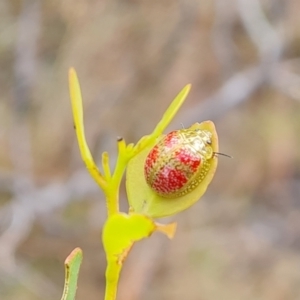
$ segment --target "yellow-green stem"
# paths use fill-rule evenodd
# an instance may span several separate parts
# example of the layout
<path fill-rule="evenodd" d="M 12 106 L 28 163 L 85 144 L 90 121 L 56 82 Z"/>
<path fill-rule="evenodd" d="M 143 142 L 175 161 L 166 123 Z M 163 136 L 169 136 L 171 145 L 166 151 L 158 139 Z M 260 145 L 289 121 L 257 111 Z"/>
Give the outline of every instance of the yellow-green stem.
<path fill-rule="evenodd" d="M 116 167 L 114 171 L 114 173 L 111 179 L 108 184 L 109 189 L 108 187 L 105 191 L 107 207 L 108 216 L 110 216 L 114 214 L 119 212 L 119 190 L 123 175 L 125 171 L 128 160 L 125 156 L 121 155 L 119 155 L 119 156 L 116 163 Z"/>
<path fill-rule="evenodd" d="M 104 300 L 116 300 L 118 281 L 119 281 L 119 277 L 122 266 L 122 264 L 118 264 L 114 261 L 112 260 L 108 260 L 107 262 L 108 264 L 106 270 L 106 283 L 105 296 Z"/>
<path fill-rule="evenodd" d="M 119 212 L 119 197 L 118 192 L 117 192 L 114 190 L 110 190 L 105 192 L 106 200 L 107 211 L 108 217 L 112 216 L 114 214 Z"/>

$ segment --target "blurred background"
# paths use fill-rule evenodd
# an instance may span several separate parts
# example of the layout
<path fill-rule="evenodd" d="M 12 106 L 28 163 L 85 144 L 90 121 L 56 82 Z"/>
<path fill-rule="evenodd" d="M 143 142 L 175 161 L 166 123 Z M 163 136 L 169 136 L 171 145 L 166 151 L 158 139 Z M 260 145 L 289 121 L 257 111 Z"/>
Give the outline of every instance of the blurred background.
<path fill-rule="evenodd" d="M 170 241 L 158 234 L 136 245 L 128 259 L 121 277 L 118 300 L 183 300 L 292 300 L 300 299 L 300 101 L 300 2 L 296 0 L 166 0 L 162 1 L 112 0 L 57 0 L 49 1 L 27 0 L 0 0 L 0 289 L 0 299 L 5 300 L 60 299 L 64 280 L 64 260 L 75 247 L 80 246 L 84 252 L 77 299 L 103 299 L 105 259 L 100 239 L 102 226 L 106 215 L 103 195 L 88 174 L 80 158 L 73 127 L 67 80 L 68 68 L 74 66 L 80 78 L 84 100 L 86 135 L 94 157 L 98 160 L 102 151 L 109 151 L 113 166 L 116 155 L 116 137 L 121 136 L 129 142 L 135 142 L 152 130 L 171 101 L 185 84 L 192 83 L 192 89 L 185 104 L 169 128 L 176 129 L 209 119 L 215 122 L 219 135 L 221 152 L 232 155 L 233 159 L 220 157 L 216 175 L 203 199 L 190 209 L 173 218 L 179 223 L 175 240 Z M 125 191 L 122 187 L 122 210 L 127 211 Z"/>

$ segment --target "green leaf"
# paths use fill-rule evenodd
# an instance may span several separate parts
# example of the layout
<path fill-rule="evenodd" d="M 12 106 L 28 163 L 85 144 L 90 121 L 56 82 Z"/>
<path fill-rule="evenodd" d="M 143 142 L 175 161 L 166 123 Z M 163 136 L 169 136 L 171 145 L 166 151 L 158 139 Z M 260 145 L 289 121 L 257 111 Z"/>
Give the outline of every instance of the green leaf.
<path fill-rule="evenodd" d="M 174 234 L 176 228 L 175 223 L 167 224 L 165 225 L 156 223 L 150 218 L 144 215 L 134 213 L 129 215 L 124 213 L 117 213 L 108 218 L 108 219 L 104 226 L 102 236 L 104 248 L 109 261 L 113 260 L 120 265 L 126 257 L 134 242 L 141 240 L 141 239 L 149 237 L 155 230 L 165 233 L 168 237 L 172 238 Z"/>
<path fill-rule="evenodd" d="M 82 250 L 79 248 L 75 248 L 67 258 L 65 261 L 65 281 L 63 294 L 61 300 L 74 300 L 76 295 L 77 285 L 78 275 L 83 256 L 82 254 Z"/>
<path fill-rule="evenodd" d="M 132 210 L 137 213 L 144 214 L 153 218 L 158 218 L 173 215 L 186 209 L 198 201 L 205 192 L 215 173 L 217 166 L 217 157 L 213 156 L 210 163 L 210 168 L 204 180 L 191 192 L 183 196 L 171 199 L 162 197 L 158 195 L 150 188 L 146 182 L 144 174 L 144 164 L 147 156 L 152 147 L 152 146 L 145 149 L 132 159 L 130 161 L 127 168 L 126 181 L 126 185 L 128 200 Z M 210 121 L 206 121 L 201 123 L 197 123 L 190 127 L 191 129 L 209 130 L 212 134 L 212 146 L 214 152 L 218 152 L 218 139 L 214 124 Z"/>
<path fill-rule="evenodd" d="M 150 236 L 155 231 L 159 231 L 165 234 L 170 238 L 173 238 L 176 228 L 176 223 L 166 224 L 166 225 L 157 223 L 148 217 L 143 215 L 132 213 L 134 214 L 116 213 L 109 217 L 103 228 L 102 238 L 107 260 L 106 279 L 106 285 L 105 300 L 116 300 L 117 288 L 120 272 L 124 261 L 134 243 L 142 239 Z"/>

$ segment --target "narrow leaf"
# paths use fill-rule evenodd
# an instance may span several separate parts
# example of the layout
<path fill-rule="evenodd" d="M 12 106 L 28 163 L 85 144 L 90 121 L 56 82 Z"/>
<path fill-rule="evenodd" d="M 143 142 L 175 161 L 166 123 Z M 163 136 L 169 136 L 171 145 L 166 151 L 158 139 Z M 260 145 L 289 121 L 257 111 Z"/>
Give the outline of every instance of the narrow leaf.
<path fill-rule="evenodd" d="M 157 125 L 152 134 L 157 136 L 161 135 L 172 120 L 181 106 L 184 102 L 191 88 L 191 84 L 189 84 L 185 86 L 175 98 L 164 114 L 161 120 Z"/>
<path fill-rule="evenodd" d="M 162 118 L 155 128 L 153 132 L 150 135 L 142 137 L 138 143 L 136 145 L 134 149 L 133 156 L 139 153 L 147 147 L 151 146 L 155 143 L 157 138 L 162 135 L 167 126 L 168 126 L 184 102 L 191 88 L 191 87 L 190 83 L 182 89 L 172 102 L 162 117 Z"/>
<path fill-rule="evenodd" d="M 79 248 L 75 248 L 67 258 L 65 261 L 65 281 L 63 294 L 61 300 L 74 300 L 76 295 L 77 285 L 77 283 L 79 271 L 83 256 L 82 255 L 82 250 Z"/>
<path fill-rule="evenodd" d="M 72 107 L 74 123 L 80 150 L 82 158 L 86 166 L 92 177 L 98 184 L 101 188 L 106 184 L 102 176 L 95 163 L 91 154 L 85 138 L 83 118 L 83 114 L 82 99 L 80 87 L 77 75 L 75 70 L 72 67 L 69 71 L 69 84 Z"/>

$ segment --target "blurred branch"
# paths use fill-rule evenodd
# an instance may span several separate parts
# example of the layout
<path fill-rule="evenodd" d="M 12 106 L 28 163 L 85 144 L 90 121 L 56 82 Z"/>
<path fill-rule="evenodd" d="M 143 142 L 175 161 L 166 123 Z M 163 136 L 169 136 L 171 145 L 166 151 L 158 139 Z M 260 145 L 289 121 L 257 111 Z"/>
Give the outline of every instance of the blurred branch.
<path fill-rule="evenodd" d="M 214 51 L 221 65 L 221 72 L 227 77 L 233 73 L 236 69 L 235 56 L 234 54 L 235 50 L 235 46 L 233 40 L 233 32 L 235 19 L 236 19 L 233 13 L 232 7 L 228 5 L 228 3 L 222 0 L 214 0 L 215 8 L 215 16 L 214 23 L 212 31 L 212 40 Z"/>
<path fill-rule="evenodd" d="M 252 94 L 265 84 L 271 84 L 274 69 L 280 61 L 280 58 L 283 51 L 283 43 L 282 39 L 266 18 L 262 10 L 261 3 L 257 0 L 238 0 L 240 16 L 249 36 L 257 48 L 261 59 L 257 65 L 234 75 L 228 80 L 223 85 L 217 93 L 195 106 L 185 112 L 182 117 L 183 122 L 192 123 L 209 118 L 214 119 L 223 115 L 241 103 L 249 99 Z"/>
<path fill-rule="evenodd" d="M 180 48 L 185 42 L 188 36 L 187 33 L 189 32 L 196 21 L 197 16 L 197 12 L 199 4 L 195 1 L 189 1 L 179 0 L 178 2 L 180 18 L 179 20 L 166 40 L 160 52 L 161 53 L 155 65 L 155 71 L 159 76 L 158 81 L 160 78 L 164 78 L 165 74 L 169 71 L 178 55 L 180 54 Z"/>
<path fill-rule="evenodd" d="M 262 6 L 259 0 L 238 0 L 238 6 L 241 18 L 244 26 L 248 34 L 252 41 L 255 45 L 259 53 L 261 61 L 268 63 L 273 64 L 278 61 L 282 53 L 283 49 L 283 44 L 282 39 L 275 29 L 268 20 L 265 15 L 263 11 Z"/>
<path fill-rule="evenodd" d="M 1 221 L 0 252 L 1 270 L 15 277 L 20 277 L 25 286 L 27 277 L 15 263 L 15 252 L 20 243 L 30 234 L 35 217 L 35 210 L 32 205 L 34 199 L 31 194 L 34 190 L 34 186 L 32 177 L 33 155 L 32 157 L 30 130 L 28 124 L 28 114 L 31 108 L 31 94 L 35 80 L 36 62 L 37 42 L 39 34 L 40 24 L 40 1 L 30 0 L 23 0 L 22 6 L 17 25 L 17 36 L 14 55 L 15 57 L 13 69 L 14 73 L 13 99 L 11 107 L 12 109 L 12 121 L 9 133 L 10 149 L 10 158 L 16 175 L 9 177 L 1 176 L 0 186 L 2 191 L 10 192 L 14 198 L 11 202 L 2 207 L 0 211 Z M 37 290 L 38 286 L 35 285 L 33 290 Z"/>
<path fill-rule="evenodd" d="M 13 165 L 17 174 L 24 172 L 28 176 L 32 171 L 32 159 L 33 161 L 30 139 L 30 133 L 27 119 L 28 113 L 31 107 L 31 93 L 35 79 L 36 63 L 37 42 L 39 34 L 40 24 L 40 1 L 36 0 L 23 0 L 22 7 L 18 22 L 17 37 L 15 49 L 15 55 L 14 72 L 15 82 L 13 92 L 14 96 L 12 105 L 13 113 L 13 121 L 11 130 L 9 135 L 11 146 L 10 152 Z"/>
<path fill-rule="evenodd" d="M 273 88 L 274 87 L 287 96 L 292 99 L 294 99 L 300 101 L 300 75 L 294 72 L 288 70 L 291 65 L 295 66 L 296 65 L 300 66 L 300 62 L 299 59 L 293 59 L 286 62 L 279 64 L 276 70 L 273 74 L 271 84 L 272 82 Z"/>
<path fill-rule="evenodd" d="M 57 290 L 42 274 L 38 274 L 32 271 L 28 272 L 28 268 L 24 265 L 20 264 L 20 260 L 16 263 L 15 258 L 15 254 L 19 246 L 28 236 L 36 219 L 43 220 L 43 216 L 50 214 L 55 210 L 66 206 L 72 201 L 80 201 L 90 194 L 95 194 L 99 192 L 98 188 L 91 179 L 85 169 L 73 174 L 67 182 L 54 183 L 42 188 L 33 188 L 22 194 L 17 193 L 13 197 L 11 201 L 0 209 L 0 219 L 5 216 L 5 221 L 0 223 L 0 255 L 0 271 L 21 282 L 20 283 L 40 297 L 42 292 L 50 289 L 52 295 Z M 35 277 L 40 278 L 37 280 L 29 280 Z"/>
<path fill-rule="evenodd" d="M 199 120 L 212 119 L 216 119 L 222 116 L 235 107 L 241 103 L 249 99 L 250 96 L 260 87 L 266 82 L 265 74 L 265 69 L 259 66 L 250 69 L 246 71 L 238 73 L 230 78 L 220 89 L 216 94 L 206 99 L 202 102 L 185 111 L 181 117 L 184 123 L 190 123 L 199 122 Z"/>
<path fill-rule="evenodd" d="M 2 227 L 2 233 L 0 237 L 0 259 L 12 265 L 13 263 L 13 257 L 18 246 L 26 237 L 35 219 L 49 213 L 59 208 L 64 207 L 73 200 L 79 200 L 89 194 L 98 192 L 99 191 L 97 187 L 89 177 L 84 169 L 73 174 L 67 182 L 54 183 L 42 188 L 29 190 L 26 193 L 14 195 L 10 203 L 0 209 L 0 215 L 2 215 L 3 211 L 7 214 L 8 210 L 10 213 L 10 219 L 7 227 L 3 229 L 3 224 L 0 224 Z"/>
<path fill-rule="evenodd" d="M 31 200 L 26 197 L 28 193 L 33 187 L 31 176 L 32 168 L 32 158 L 29 129 L 26 121 L 26 117 L 30 107 L 30 94 L 34 80 L 35 68 L 36 46 L 38 35 L 38 31 L 40 24 L 40 1 L 28 0 L 22 3 L 22 7 L 18 22 L 18 27 L 15 51 L 14 78 L 15 77 L 14 91 L 14 96 L 12 104 L 12 125 L 9 132 L 10 142 L 10 157 L 14 168 L 15 176 L 10 186 L 5 184 L 6 188 L 11 188 L 16 199 L 9 204 L 2 209 L 11 211 L 9 225 L 0 237 L 0 255 L 3 265 L 14 265 L 14 261 L 13 257 L 16 248 L 22 239 L 30 232 L 33 219 L 33 211 L 28 204 Z M 26 174 L 26 177 L 20 174 Z"/>
<path fill-rule="evenodd" d="M 29 111 L 30 105 L 30 92 L 35 81 L 36 67 L 37 40 L 39 36 L 40 22 L 40 1 L 36 0 L 22 0 L 22 8 L 18 22 L 17 37 L 15 49 L 15 56 L 14 73 L 15 77 L 14 98 L 14 106 L 15 112 L 21 115 Z"/>

